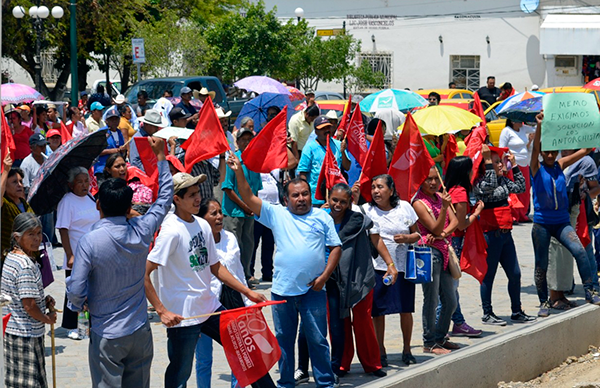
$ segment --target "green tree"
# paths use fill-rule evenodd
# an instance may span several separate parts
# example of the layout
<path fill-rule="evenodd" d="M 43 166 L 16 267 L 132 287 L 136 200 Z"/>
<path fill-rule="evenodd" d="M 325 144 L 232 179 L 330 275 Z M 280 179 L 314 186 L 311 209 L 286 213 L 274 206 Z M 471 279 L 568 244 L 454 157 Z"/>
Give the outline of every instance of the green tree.
<path fill-rule="evenodd" d="M 381 72 L 374 72 L 368 61 L 362 61 L 360 65 L 353 67 L 346 78 L 346 87 L 351 94 L 356 94 L 364 92 L 368 89 L 383 89 L 385 86 L 386 76 Z"/>

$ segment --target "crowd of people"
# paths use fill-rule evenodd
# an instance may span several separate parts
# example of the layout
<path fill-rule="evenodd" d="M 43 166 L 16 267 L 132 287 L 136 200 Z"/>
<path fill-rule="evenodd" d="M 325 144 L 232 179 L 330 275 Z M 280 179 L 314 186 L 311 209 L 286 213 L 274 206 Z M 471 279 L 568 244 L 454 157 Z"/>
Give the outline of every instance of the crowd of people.
<path fill-rule="evenodd" d="M 399 315 L 402 335 L 402 360 L 407 366 L 416 363 L 411 346 L 415 305 L 422 304 L 422 352 L 440 356 L 460 348 L 452 336 L 480 337 L 482 331 L 470 325 L 461 312 L 458 280 L 451 270 L 453 262 L 473 241 L 464 239 L 469 226 L 478 223 L 487 244 L 487 270 L 480 286 L 483 325 L 507 325 L 491 306 L 493 285 L 499 265 L 507 275 L 512 322 L 524 324 L 576 305 L 566 297 L 574 286 L 573 273 L 562 269 L 575 258 L 588 303 L 600 305 L 598 274 L 599 245 L 598 220 L 598 159 L 592 149 L 541 151 L 544 115 L 540 112 L 533 127 L 508 119 L 497 146 L 491 145 L 485 125 L 465 129 L 455 135 L 423 136 L 424 144 L 434 163 L 411 201 L 401 200 L 395 180 L 385 173 L 368 181 L 369 201 L 360 193 L 361 164 L 348 150 L 348 142 L 335 112 L 323 112 L 309 95 L 304 108 L 293 115 L 288 124 L 287 167 L 261 174 L 248 169 L 241 155 L 261 129 L 251 118 L 241 118 L 240 128 L 230 128 L 230 112 L 214 107 L 230 150 L 186 168 L 182 138 L 163 139 L 153 136 L 164 127 L 196 128 L 200 113 L 192 97 L 209 104 L 210 91 L 181 88 L 181 103 L 169 106 L 163 101 L 151 107 L 146 91 L 139 91 L 137 105 L 129 105 L 122 95 L 112 99 L 100 89 L 90 97 L 83 92 L 79 107 L 50 104 L 7 106 L 3 109 L 17 149 L 2 160 L 2 293 L 13 298 L 5 338 L 6 387 L 45 387 L 44 325 L 56 323 L 55 300 L 45 294 L 39 249 L 43 242 L 63 247 L 66 285 L 62 324 L 71 339 L 78 340 L 77 313 L 86 309 L 91 317 L 89 363 L 93 387 L 148 387 L 154 347 L 147 311 L 155 311 L 166 328 L 169 364 L 164 374 L 164 387 L 185 387 L 195 365 L 197 387 L 210 387 L 214 341 L 222 344 L 219 312 L 270 300 L 287 302 L 271 306 L 275 334 L 281 350 L 277 383 L 268 373 L 251 385 L 257 387 L 292 387 L 309 379 L 309 363 L 317 387 L 334 387 L 350 371 L 355 349 L 364 372 L 379 377 L 387 375 L 386 315 Z M 73 165 L 68 174 L 68 191 L 53 212 L 37 217 L 26 199 L 31 184 L 48 156 L 64 143 L 62 125 L 73 138 L 105 130 L 108 143 L 93 165 L 93 171 Z M 521 306 L 521 270 L 512 234 L 513 224 L 532 222 L 532 248 L 535 254 L 535 283 L 540 304 L 537 316 L 527 315 Z M 398 141 L 399 115 L 385 111 L 363 119 L 365 136 L 370 143 L 378 126 L 383 128 L 388 165 Z M 423 298 L 417 302 L 416 285 L 405 273 L 415 247 L 427 247 L 431 261 L 431 281 L 422 284 Z M 317 181 L 329 149 L 347 182 L 332 186 L 322 201 Z M 460 137 L 466 147 L 477 138 L 481 161 L 478 165 L 460 149 L 451 160 L 445 160 L 447 145 Z M 136 138 L 146 139 L 156 159 L 156 186 L 146 178 L 151 175 Z M 582 240 L 575 230 L 579 210 L 588 212 L 588 230 L 593 239 Z M 478 92 L 482 99 L 498 99 L 503 92 L 489 84 Z M 275 105 L 267 109 L 267 123 L 282 111 Z M 270 284 L 270 296 L 255 291 L 259 283 Z M 258 256 L 261 263 L 261 279 L 254 273 Z M 238 383 L 232 374 L 232 388 Z"/>

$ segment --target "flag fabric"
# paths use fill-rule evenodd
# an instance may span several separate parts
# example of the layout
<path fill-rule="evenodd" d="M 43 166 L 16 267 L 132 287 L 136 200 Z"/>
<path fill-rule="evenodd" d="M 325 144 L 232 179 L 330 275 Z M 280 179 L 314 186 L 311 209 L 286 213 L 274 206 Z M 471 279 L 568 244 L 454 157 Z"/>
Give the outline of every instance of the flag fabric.
<path fill-rule="evenodd" d="M 93 166 L 88 169 L 88 171 L 90 182 L 90 194 L 95 197 L 99 190 L 97 179 L 95 176 Z"/>
<path fill-rule="evenodd" d="M 359 105 L 357 105 L 348 124 L 348 128 L 346 132 L 347 150 L 351 153 L 361 166 L 364 166 L 364 158 L 368 151 L 365 130 Z"/>
<path fill-rule="evenodd" d="M 138 178 L 142 184 L 148 187 L 152 190 L 153 194 L 153 200 L 157 199 L 159 187 L 158 180 L 158 174 L 156 173 L 152 177 L 147 175 L 145 172 L 134 166 L 127 166 L 127 179 L 128 181 L 135 178 Z"/>
<path fill-rule="evenodd" d="M 251 306 L 222 311 L 220 318 L 220 334 L 223 348 L 231 370 L 242 387 L 248 386 L 265 376 L 271 368 L 281 357 L 281 350 L 276 338 L 270 330 L 261 310 L 265 306 L 274 304 L 285 303 L 285 301 L 268 301 Z"/>
<path fill-rule="evenodd" d="M 487 260 L 487 244 L 481 227 L 477 219 L 466 229 L 460 261 L 461 271 L 469 274 L 482 283 L 488 269 Z"/>
<path fill-rule="evenodd" d="M 152 149 L 147 137 L 134 137 L 133 139 L 137 148 L 144 170 L 145 174 L 150 177 L 156 174 L 157 179 L 158 177 L 157 158 Z"/>
<path fill-rule="evenodd" d="M 192 134 L 181 146 L 182 149 L 186 150 L 184 162 L 186 170 L 189 174 L 194 165 L 202 160 L 206 160 L 223 153 L 229 150 L 229 145 L 222 128 L 214 106 L 209 96 L 207 101 L 203 104 L 200 110 L 197 126 Z"/>
<path fill-rule="evenodd" d="M 167 155 L 166 154 L 166 159 L 173 165 L 178 172 L 185 172 L 185 169 L 183 165 L 180 161 L 181 160 L 177 159 L 174 155 L 169 155 L 171 154 Z"/>
<path fill-rule="evenodd" d="M 584 247 L 588 246 L 592 241 L 590 236 L 585 205 L 585 199 L 582 199 L 580 205 L 580 211 L 576 223 L 576 232 L 583 246 Z"/>
<path fill-rule="evenodd" d="M 373 178 L 379 175 L 387 173 L 387 162 L 382 125 L 383 121 L 379 121 L 367 154 L 365 159 L 363 168 L 360 177 L 360 192 L 364 199 L 371 202 L 371 184 Z"/>
<path fill-rule="evenodd" d="M 14 162 L 14 155 L 16 151 L 16 146 L 13 137 L 12 131 L 5 117 L 3 109 L 0 109 L 1 117 L 0 115 L 1 123 L 1 136 L 0 140 L 1 144 L 1 162 L 0 160 L 1 171 L 5 170 L 4 169 L 4 160 L 9 152 L 11 154 L 11 158 Z"/>
<path fill-rule="evenodd" d="M 326 200 L 326 195 L 322 192 L 329 191 L 336 183 L 347 183 L 337 163 L 330 145 L 331 136 L 327 136 L 326 154 L 319 176 L 315 193 L 315 199 L 320 200 Z"/>
<path fill-rule="evenodd" d="M 450 161 L 451 160 L 456 157 L 459 151 L 458 144 L 457 144 L 455 136 L 451 134 L 448 134 L 449 137 L 446 146 L 444 153 L 444 160 L 445 162 L 443 172 L 446 173 L 447 167 Z"/>
<path fill-rule="evenodd" d="M 474 182 L 477 177 L 479 173 L 479 167 L 483 160 L 483 156 L 481 150 L 483 144 L 487 135 L 486 128 L 481 126 L 473 129 L 466 142 L 467 145 L 463 155 L 470 157 L 473 161 L 473 172 L 471 182 Z"/>
<path fill-rule="evenodd" d="M 59 129 L 61 136 L 61 144 L 65 144 L 68 141 L 72 139 L 72 135 L 71 133 L 63 122 L 61 120 L 60 125 L 60 129 Z"/>
<path fill-rule="evenodd" d="M 342 133 L 342 138 L 346 136 L 345 135 L 347 128 L 348 123 L 350 119 L 351 107 L 352 95 L 349 95 L 349 98 L 344 108 L 344 110 L 342 116 L 338 125 L 337 130 L 338 132 Z"/>
<path fill-rule="evenodd" d="M 5 334 L 6 328 L 11 316 L 11 313 L 7 314 L 8 315 L 3 316 L 3 335 Z"/>
<path fill-rule="evenodd" d="M 474 98 L 473 107 L 470 111 L 472 113 L 480 117 L 481 121 L 480 126 L 484 127 L 488 124 L 487 123 L 484 112 L 479 95 L 478 93 L 474 93 L 473 98 Z"/>
<path fill-rule="evenodd" d="M 287 106 L 284 106 L 283 110 L 262 129 L 251 141 L 242 154 L 242 159 L 246 167 L 251 171 L 259 173 L 269 173 L 275 169 L 280 169 L 287 168 L 288 164 L 287 141 L 287 128 L 286 124 L 287 114 Z"/>
<path fill-rule="evenodd" d="M 388 172 L 392 177 L 395 183 L 397 192 L 402 200 L 410 202 L 412 198 L 416 193 L 420 186 L 428 176 L 430 168 L 435 164 L 425 146 L 417 125 L 410 113 L 407 113 L 403 130 L 393 156 Z"/>

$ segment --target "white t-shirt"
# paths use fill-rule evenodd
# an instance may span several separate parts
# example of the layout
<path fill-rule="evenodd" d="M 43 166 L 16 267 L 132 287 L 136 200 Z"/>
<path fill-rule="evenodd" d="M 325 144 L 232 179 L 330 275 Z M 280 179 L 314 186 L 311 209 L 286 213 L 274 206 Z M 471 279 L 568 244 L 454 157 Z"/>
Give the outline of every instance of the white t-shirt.
<path fill-rule="evenodd" d="M 407 244 L 397 244 L 394 240 L 394 235 L 399 234 L 409 234 L 411 226 L 417 222 L 418 217 L 413 208 L 407 201 L 400 201 L 396 207 L 388 211 L 384 211 L 375 206 L 368 204 L 363 205 L 366 215 L 375 223 L 375 228 L 371 229 L 370 233 L 375 234 L 378 232 L 390 254 L 398 271 L 404 273 L 406 262 L 407 248 Z M 387 266 L 382 257 L 380 256 L 372 260 L 375 270 L 387 271 Z"/>
<path fill-rule="evenodd" d="M 221 304 L 211 290 L 211 273 L 210 266 L 216 264 L 219 260 L 210 226 L 205 220 L 195 216 L 193 222 L 186 222 L 174 214 L 168 214 L 163 222 L 154 247 L 148 256 L 148 260 L 159 265 L 157 290 L 160 300 L 169 311 L 187 317 L 213 313 Z M 184 321 L 175 327 L 193 326 L 206 321 L 209 317 L 203 317 Z"/>
<path fill-rule="evenodd" d="M 69 191 L 61 200 L 58 205 L 57 212 L 57 216 L 56 229 L 64 228 L 68 230 L 69 236 L 69 240 L 73 253 L 75 253 L 80 239 L 82 236 L 90 231 L 94 223 L 100 220 L 100 214 L 96 207 L 95 201 L 89 196 L 80 197 Z M 67 265 L 68 258 L 65 253 L 63 268 L 71 270 Z"/>
<path fill-rule="evenodd" d="M 24 173 L 23 182 L 24 187 L 30 187 L 38 172 L 41 166 L 38 162 L 34 159 L 33 154 L 29 154 L 28 156 L 24 158 L 20 166 Z"/>
<path fill-rule="evenodd" d="M 234 234 L 228 231 L 222 230 L 220 233 L 221 239 L 219 243 L 216 243 L 216 247 L 220 263 L 241 283 L 247 286 L 244 270 L 240 258 L 240 249 L 236 238 Z M 216 296 L 218 300 L 221 296 L 222 282 L 213 275 L 211 282 L 211 290 Z M 245 305 L 249 306 L 253 304 L 246 296 L 242 295 Z"/>
<path fill-rule="evenodd" d="M 530 165 L 531 149 L 527 147 L 528 141 L 528 135 L 535 132 L 535 128 L 525 125 L 523 125 L 518 132 L 509 127 L 505 127 L 502 131 L 499 140 L 499 147 L 506 147 L 514 154 L 516 163 L 522 167 L 526 167 Z"/>
<path fill-rule="evenodd" d="M 269 202 L 271 204 L 279 204 L 279 193 L 277 185 L 277 181 L 274 177 L 278 177 L 281 170 L 277 169 L 269 173 L 261 173 L 261 179 L 263 188 L 258 191 L 258 196 L 261 200 Z"/>

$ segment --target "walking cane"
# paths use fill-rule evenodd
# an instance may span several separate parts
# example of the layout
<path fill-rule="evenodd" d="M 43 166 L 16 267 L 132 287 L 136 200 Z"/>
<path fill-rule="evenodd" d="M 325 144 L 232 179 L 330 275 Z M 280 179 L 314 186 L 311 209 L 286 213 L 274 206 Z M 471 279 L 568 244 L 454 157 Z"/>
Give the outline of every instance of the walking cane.
<path fill-rule="evenodd" d="M 56 361 L 55 356 L 56 354 L 55 349 L 55 335 L 54 324 L 51 324 L 51 346 L 52 368 L 53 388 L 56 388 L 57 384 L 56 383 Z M 54 312 L 58 313 L 63 311 L 55 309 L 52 305 L 49 309 L 50 312 Z"/>

